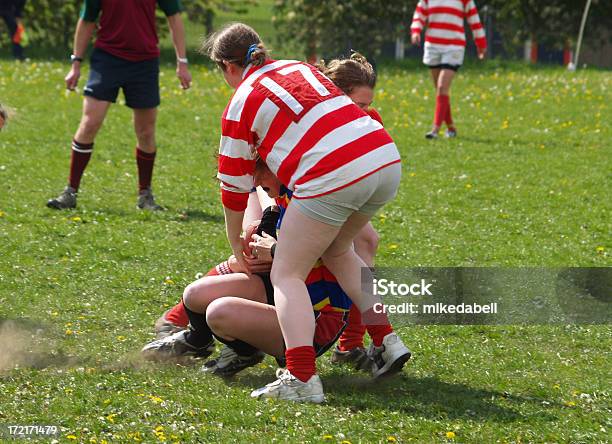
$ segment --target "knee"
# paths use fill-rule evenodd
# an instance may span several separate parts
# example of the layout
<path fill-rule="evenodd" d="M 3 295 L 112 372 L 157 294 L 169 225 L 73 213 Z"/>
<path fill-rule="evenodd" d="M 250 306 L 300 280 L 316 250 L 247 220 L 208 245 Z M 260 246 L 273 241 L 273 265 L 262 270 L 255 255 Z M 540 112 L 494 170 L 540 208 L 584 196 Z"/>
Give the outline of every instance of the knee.
<path fill-rule="evenodd" d="M 375 256 L 378 248 L 379 242 L 379 236 L 373 229 L 355 239 L 355 248 L 358 252 L 363 251 L 371 257 Z"/>
<path fill-rule="evenodd" d="M 86 143 L 90 140 L 94 139 L 101 126 L 103 121 L 93 116 L 85 115 L 82 119 L 79 128 L 79 139 L 88 139 L 86 140 L 77 140 L 80 142 Z"/>
<path fill-rule="evenodd" d="M 448 95 L 449 93 L 449 88 L 447 85 L 439 84 L 436 89 L 437 96 L 438 95 Z"/>
<path fill-rule="evenodd" d="M 148 148 L 154 146 L 155 132 L 155 122 L 147 122 L 135 125 L 135 132 L 141 148 Z"/>
<path fill-rule="evenodd" d="M 232 323 L 234 310 L 232 309 L 232 305 L 230 301 L 226 301 L 222 298 L 214 301 L 207 307 L 206 314 L 206 321 L 209 327 L 217 334 L 221 336 L 226 332 L 227 326 Z"/>
<path fill-rule="evenodd" d="M 184 289 L 183 294 L 183 304 L 190 310 L 196 312 L 200 312 L 199 306 L 200 308 L 205 301 L 201 300 L 204 298 L 202 296 L 206 294 L 205 290 L 205 284 L 197 281 L 190 284 Z"/>
<path fill-rule="evenodd" d="M 302 281 L 305 279 L 286 269 L 283 270 L 278 267 L 273 266 L 270 273 L 270 281 L 274 287 L 286 287 L 287 285 L 291 285 L 291 282 Z"/>
<path fill-rule="evenodd" d="M 273 265 L 270 272 L 270 280 L 273 286 L 276 286 L 280 284 L 285 276 L 279 271 L 279 267 L 277 266 L 273 263 Z"/>
<path fill-rule="evenodd" d="M 328 263 L 340 260 L 343 260 L 346 254 L 352 253 L 354 248 L 352 243 L 344 247 L 340 248 L 335 247 L 333 244 L 322 254 L 321 258 L 324 263 Z"/>

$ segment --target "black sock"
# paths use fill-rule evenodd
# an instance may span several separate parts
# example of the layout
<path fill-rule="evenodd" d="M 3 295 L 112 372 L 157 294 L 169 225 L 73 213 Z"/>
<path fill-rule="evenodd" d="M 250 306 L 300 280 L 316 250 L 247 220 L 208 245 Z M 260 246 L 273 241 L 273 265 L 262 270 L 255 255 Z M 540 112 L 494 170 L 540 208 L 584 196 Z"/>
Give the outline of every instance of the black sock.
<path fill-rule="evenodd" d="M 219 341 L 223 343 L 235 351 L 238 356 L 244 357 L 251 356 L 256 353 L 258 349 L 247 343 L 238 339 L 234 340 L 228 340 L 217 335 L 213 333 L 214 337 Z"/>
<path fill-rule="evenodd" d="M 185 337 L 186 341 L 191 345 L 198 348 L 203 347 L 209 344 L 213 338 L 212 336 L 212 332 L 207 323 L 205 314 L 197 313 L 192 311 L 183 303 L 190 322 L 191 328 Z"/>

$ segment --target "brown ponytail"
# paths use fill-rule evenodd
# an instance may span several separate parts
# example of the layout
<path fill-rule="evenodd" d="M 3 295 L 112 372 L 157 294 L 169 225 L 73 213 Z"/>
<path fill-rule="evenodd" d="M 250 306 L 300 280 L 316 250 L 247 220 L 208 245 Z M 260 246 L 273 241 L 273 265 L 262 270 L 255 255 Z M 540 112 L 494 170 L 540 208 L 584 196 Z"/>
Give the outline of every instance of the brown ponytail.
<path fill-rule="evenodd" d="M 366 86 L 374 89 L 376 82 L 376 74 L 372 66 L 362 54 L 355 52 L 347 59 L 335 59 L 326 64 L 323 60 L 316 67 L 346 94 L 350 94 L 355 87 Z"/>
<path fill-rule="evenodd" d="M 256 31 L 252 28 L 242 23 L 229 23 L 218 31 L 210 35 L 203 43 L 200 52 L 206 55 L 223 69 L 225 69 L 224 61 L 233 63 L 241 67 L 245 67 L 249 64 L 256 66 L 262 66 L 269 57 L 268 52 Z"/>

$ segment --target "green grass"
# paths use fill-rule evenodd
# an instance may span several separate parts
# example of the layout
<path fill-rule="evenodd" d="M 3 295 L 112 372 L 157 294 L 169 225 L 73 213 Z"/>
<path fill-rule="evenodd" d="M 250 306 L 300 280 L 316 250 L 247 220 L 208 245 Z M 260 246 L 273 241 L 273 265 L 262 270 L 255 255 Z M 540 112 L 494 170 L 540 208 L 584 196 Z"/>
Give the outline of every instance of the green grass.
<path fill-rule="evenodd" d="M 135 143 L 127 108 L 114 105 L 96 143 L 95 154 L 84 178 L 77 212 L 53 212 L 43 204 L 63 188 L 68 167 L 70 140 L 80 117 L 81 97 L 63 94 L 64 64 L 37 61 L 20 65 L 0 61 L 0 101 L 12 111 L 9 125 L 0 135 L 0 323 L 0 423 L 61 425 L 61 442 L 272 442 L 528 442 L 610 442 L 610 326 L 413 326 L 399 330 L 415 355 L 401 376 L 377 385 L 363 375 L 330 366 L 326 356 L 318 362 L 329 402 L 320 406 L 251 401 L 249 391 L 273 379 L 273 359 L 228 383 L 199 373 L 195 367 L 144 364 L 138 357 L 139 347 L 152 338 L 152 322 L 179 298 L 185 285 L 228 255 L 215 173 L 214 154 L 219 137 L 219 117 L 230 93 L 218 73 L 194 65 L 194 89 L 180 92 L 170 64 L 163 67 L 155 191 L 168 212 L 147 215 L 136 210 Z M 399 196 L 373 222 L 382 237 L 377 262 L 386 266 L 610 266 L 610 110 L 612 79 L 609 72 L 585 71 L 573 74 L 553 69 L 531 69 L 494 63 L 483 69 L 467 66 L 453 86 L 453 102 L 460 138 L 428 142 L 422 138 L 431 120 L 434 98 L 426 70 L 412 66 L 382 66 L 375 104 L 402 152 L 405 168 Z"/>

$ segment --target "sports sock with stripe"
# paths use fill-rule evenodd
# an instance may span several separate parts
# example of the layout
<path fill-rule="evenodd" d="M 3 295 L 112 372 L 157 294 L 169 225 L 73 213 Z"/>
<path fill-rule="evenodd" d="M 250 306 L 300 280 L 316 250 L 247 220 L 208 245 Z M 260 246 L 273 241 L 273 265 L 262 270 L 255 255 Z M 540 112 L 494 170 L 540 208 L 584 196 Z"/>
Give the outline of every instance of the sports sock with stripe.
<path fill-rule="evenodd" d="M 81 179 L 93 152 L 94 143 L 86 144 L 73 140 L 72 142 L 71 159 L 69 181 L 69 185 L 77 191 L 79 188 Z"/>
<path fill-rule="evenodd" d="M 157 152 L 150 153 L 143 151 L 137 147 L 136 150 L 136 158 L 138 171 L 139 181 L 139 191 L 145 190 L 151 187 L 151 184 L 156 153 Z"/>

